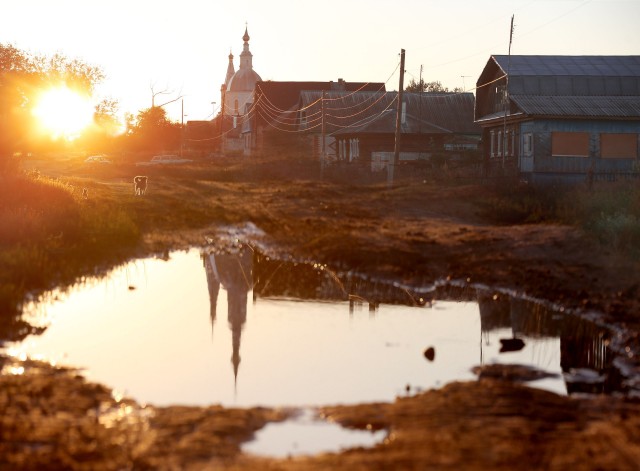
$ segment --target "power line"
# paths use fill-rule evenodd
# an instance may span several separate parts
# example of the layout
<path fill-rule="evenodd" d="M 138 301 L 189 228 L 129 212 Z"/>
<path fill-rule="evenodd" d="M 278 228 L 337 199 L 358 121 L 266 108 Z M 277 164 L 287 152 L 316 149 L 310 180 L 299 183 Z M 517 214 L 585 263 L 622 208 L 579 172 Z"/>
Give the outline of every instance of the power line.
<path fill-rule="evenodd" d="M 386 97 L 389 92 L 385 92 L 384 94 L 380 95 L 380 97 L 375 101 L 365 108 L 355 113 L 350 115 L 340 116 L 331 114 L 327 114 L 327 117 L 332 117 L 338 119 L 346 119 L 354 117 L 365 112 L 370 109 Z"/>

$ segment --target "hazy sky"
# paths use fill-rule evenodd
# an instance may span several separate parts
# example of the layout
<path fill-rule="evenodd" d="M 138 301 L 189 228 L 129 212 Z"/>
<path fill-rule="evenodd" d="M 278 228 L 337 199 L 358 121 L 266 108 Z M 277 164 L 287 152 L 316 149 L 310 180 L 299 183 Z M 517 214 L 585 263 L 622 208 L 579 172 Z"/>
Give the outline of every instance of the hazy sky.
<path fill-rule="evenodd" d="M 515 15 L 512 54 L 605 55 L 640 55 L 640 0 L 326 0 L 320 3 L 301 0 L 154 0 L 0 0 L 0 43 L 10 43 L 23 50 L 50 55 L 56 52 L 102 67 L 107 76 L 98 93 L 119 100 L 122 110 L 136 112 L 151 105 L 151 84 L 157 90 L 168 89 L 184 96 L 185 120 L 211 118 L 214 101 L 219 108 L 220 88 L 226 72 L 229 50 L 233 52 L 237 69 L 243 34 L 247 21 L 254 68 L 264 80 L 295 81 L 313 80 L 322 81 L 334 80 L 387 82 L 387 90 L 397 90 L 400 49 L 406 49 L 405 82 L 419 78 L 421 64 L 425 81 L 439 80 L 446 86 L 472 88 L 491 54 L 507 54 L 510 18 Z M 171 118 L 180 121 L 181 107 L 179 102 L 166 108 Z"/>

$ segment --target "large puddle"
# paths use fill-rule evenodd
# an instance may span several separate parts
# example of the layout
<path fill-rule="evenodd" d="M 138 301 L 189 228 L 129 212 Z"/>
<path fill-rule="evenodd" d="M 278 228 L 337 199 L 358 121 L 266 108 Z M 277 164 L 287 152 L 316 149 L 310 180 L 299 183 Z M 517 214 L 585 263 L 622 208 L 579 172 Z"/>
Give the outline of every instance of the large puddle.
<path fill-rule="evenodd" d="M 467 289 L 439 288 L 413 292 L 401 287 L 373 281 L 348 273 L 335 273 L 323 266 L 274 260 L 248 249 L 225 255 L 193 250 L 173 253 L 168 260 L 146 259 L 127 264 L 100 281 L 78 285 L 65 293 L 52 293 L 49 301 L 29 306 L 25 319 L 47 329 L 9 346 L 10 353 L 82 368 L 86 376 L 140 402 L 161 406 L 173 404 L 243 406 L 301 406 L 386 401 L 458 380 L 475 380 L 472 368 L 479 365 L 514 364 L 530 366 L 548 374 L 529 383 L 561 394 L 576 391 L 609 392 L 617 387 L 612 370 L 606 330 L 528 301 Z"/>

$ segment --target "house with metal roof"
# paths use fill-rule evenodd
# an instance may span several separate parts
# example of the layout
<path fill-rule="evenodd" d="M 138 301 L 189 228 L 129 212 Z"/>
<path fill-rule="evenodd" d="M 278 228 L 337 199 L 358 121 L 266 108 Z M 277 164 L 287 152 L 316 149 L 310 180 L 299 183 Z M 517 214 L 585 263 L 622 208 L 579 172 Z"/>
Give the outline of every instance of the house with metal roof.
<path fill-rule="evenodd" d="M 466 151 L 477 152 L 480 142 L 480 128 L 473 121 L 474 97 L 472 93 L 412 93 L 404 92 L 400 119 L 400 164 L 415 161 L 444 161 L 454 156 L 459 156 Z M 373 171 L 384 169 L 394 155 L 396 136 L 398 92 L 366 95 L 361 93 L 330 102 L 325 107 L 328 132 L 336 141 L 336 158 L 341 161 L 363 163 L 370 166 Z M 314 95 L 302 98 L 313 102 Z M 313 115 L 314 106 L 308 110 Z"/>
<path fill-rule="evenodd" d="M 321 156 L 329 161 L 364 164 L 374 170 L 384 168 L 394 151 L 398 92 L 386 92 L 384 83 L 348 83 L 340 80 L 336 82 L 261 82 L 257 84 L 250 130 L 256 140 L 255 148 L 272 150 L 279 147 L 287 147 L 289 154 L 294 147 L 306 156 L 317 159 Z M 477 152 L 480 141 L 480 127 L 473 121 L 474 99 L 472 93 L 404 93 L 401 124 L 401 161 L 428 160 L 434 156 L 443 157 L 468 150 Z"/>
<path fill-rule="evenodd" d="M 309 115 L 310 107 L 303 104 L 302 110 L 299 105 L 306 102 L 300 98 L 312 92 L 315 96 L 320 97 L 314 105 L 321 103 L 322 95 L 368 93 L 385 91 L 385 84 L 374 82 L 349 82 L 342 79 L 336 81 L 321 82 L 317 81 L 306 82 L 284 81 L 262 81 L 256 83 L 251 108 L 248 114 L 250 118 L 244 121 L 243 131 L 246 140 L 245 153 L 258 149 L 275 151 L 282 150 L 292 151 L 296 149 L 313 157 L 321 147 L 319 139 L 322 127 L 321 104 L 313 111 L 313 115 Z"/>
<path fill-rule="evenodd" d="M 493 55 L 478 78 L 474 119 L 482 128 L 485 161 L 488 168 L 516 168 L 520 175 L 534 182 L 557 181 L 582 181 L 586 178 L 632 174 L 638 170 L 640 151 L 640 56 L 515 56 Z"/>

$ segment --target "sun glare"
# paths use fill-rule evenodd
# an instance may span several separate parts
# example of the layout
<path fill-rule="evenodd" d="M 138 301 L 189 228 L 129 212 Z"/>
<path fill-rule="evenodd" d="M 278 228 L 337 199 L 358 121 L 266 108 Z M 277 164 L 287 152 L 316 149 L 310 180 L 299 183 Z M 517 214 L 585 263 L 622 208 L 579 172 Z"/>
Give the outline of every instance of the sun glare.
<path fill-rule="evenodd" d="M 73 139 L 79 135 L 92 121 L 94 112 L 94 107 L 89 99 L 66 87 L 61 87 L 45 91 L 40 97 L 34 110 L 34 115 L 39 119 L 40 123 L 46 132 L 50 133 L 54 137 L 63 137 L 67 139 Z"/>

